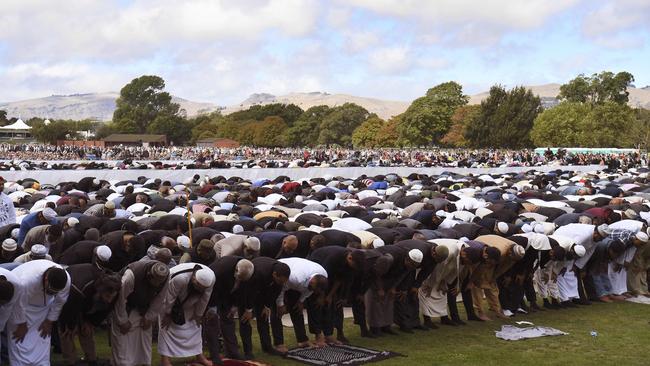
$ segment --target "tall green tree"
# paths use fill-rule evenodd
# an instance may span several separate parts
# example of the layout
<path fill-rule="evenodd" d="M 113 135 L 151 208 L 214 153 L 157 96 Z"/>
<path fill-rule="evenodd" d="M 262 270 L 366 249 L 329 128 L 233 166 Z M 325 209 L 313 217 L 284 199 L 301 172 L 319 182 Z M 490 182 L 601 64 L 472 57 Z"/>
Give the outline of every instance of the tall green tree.
<path fill-rule="evenodd" d="M 172 122 L 177 121 L 183 117 L 179 104 L 172 102 L 172 98 L 170 94 L 164 91 L 165 83 L 161 77 L 152 75 L 146 75 L 134 79 L 123 87 L 120 92 L 120 95 L 116 101 L 116 109 L 113 115 L 113 121 L 120 132 L 127 133 L 165 133 L 171 126 Z M 161 130 L 152 130 L 149 126 L 155 123 Z"/>
<path fill-rule="evenodd" d="M 427 145 L 438 142 L 450 128 L 452 124 L 452 116 L 457 108 L 467 103 L 469 99 L 462 91 L 462 86 L 452 81 L 440 84 L 428 90 L 425 96 L 414 100 L 407 110 L 404 112 L 397 127 L 401 139 L 408 145 Z"/>
<path fill-rule="evenodd" d="M 583 141 L 582 139 L 585 126 L 585 120 L 592 109 L 589 104 L 576 102 L 563 102 L 555 107 L 544 111 L 535 119 L 531 134 L 531 138 L 535 146 L 544 147 L 569 147 L 582 146 Z"/>
<path fill-rule="evenodd" d="M 366 109 L 353 103 L 346 103 L 341 106 L 334 108 L 323 120 L 320 126 L 320 131 L 318 139 L 319 144 L 328 145 L 334 144 L 344 146 L 350 146 L 352 142 L 351 137 L 352 132 L 368 118 L 370 114 Z"/>
<path fill-rule="evenodd" d="M 532 91 L 523 87 L 517 87 L 507 92 L 501 85 L 491 87 L 489 96 L 481 103 L 479 113 L 470 122 L 467 126 L 465 136 L 471 146 L 480 147 L 519 148 L 531 146 L 530 133 L 535 119 L 542 109 L 539 97 L 535 96 Z"/>
<path fill-rule="evenodd" d="M 253 120 L 261 121 L 268 117 L 277 116 L 283 119 L 288 126 L 292 126 L 297 119 L 303 114 L 303 110 L 295 104 L 271 103 L 273 104 L 257 105 L 252 106 L 247 109 L 231 113 L 229 117 L 234 120 L 238 121 Z"/>
<path fill-rule="evenodd" d="M 650 149 L 650 110 L 642 108 L 636 108 L 634 112 L 636 119 L 636 121 L 632 130 L 631 133 L 634 138 L 634 145 L 646 149 Z"/>
<path fill-rule="evenodd" d="M 376 140 L 379 132 L 387 122 L 377 116 L 373 116 L 369 118 L 353 131 L 352 136 L 352 143 L 355 148 L 370 148 L 374 147 L 379 146 Z"/>
<path fill-rule="evenodd" d="M 9 120 L 7 118 L 7 112 L 4 110 L 0 110 L 0 126 L 4 126 L 9 124 Z"/>
<path fill-rule="evenodd" d="M 594 105 L 598 104 L 602 104 L 608 101 L 614 102 L 620 104 L 626 104 L 629 99 L 629 93 L 627 89 L 634 81 L 634 76 L 628 72 L 620 72 L 615 74 L 609 71 L 605 71 L 588 76 L 582 74 L 560 87 L 560 92 L 557 98 L 564 101 L 574 102 L 589 103 Z"/>
<path fill-rule="evenodd" d="M 257 123 L 255 127 L 253 140 L 253 144 L 257 146 L 270 147 L 277 147 L 284 146 L 285 143 L 284 138 L 285 137 L 284 133 L 287 129 L 287 125 L 282 118 L 275 116 L 267 117 L 262 121 Z"/>
<path fill-rule="evenodd" d="M 331 108 L 325 105 L 320 105 L 309 108 L 305 111 L 286 132 L 286 141 L 289 146 L 299 147 L 300 146 L 314 146 L 318 144 L 318 140 L 320 133 L 321 124 L 325 118 L 332 110 Z"/>

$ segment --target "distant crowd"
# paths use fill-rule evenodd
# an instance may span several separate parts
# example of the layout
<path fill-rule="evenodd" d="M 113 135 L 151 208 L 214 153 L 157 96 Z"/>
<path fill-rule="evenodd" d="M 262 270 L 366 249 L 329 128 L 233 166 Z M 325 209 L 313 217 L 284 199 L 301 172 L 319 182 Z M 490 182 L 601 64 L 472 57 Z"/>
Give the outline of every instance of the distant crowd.
<path fill-rule="evenodd" d="M 561 165 L 602 165 L 614 169 L 643 166 L 647 164 L 647 157 L 637 153 L 619 154 L 573 154 L 561 150 L 556 153 L 549 151 L 541 156 L 530 150 L 462 149 L 356 149 L 334 148 L 262 148 L 254 147 L 220 148 L 188 147 L 149 147 L 117 146 L 102 148 L 96 147 L 60 146 L 41 144 L 26 144 L 20 145 L 0 144 L 0 159 L 6 162 L 0 164 L 0 170 L 21 169 L 78 169 L 89 168 L 152 169 L 189 168 L 193 169 L 214 168 L 258 168 L 335 167 L 371 167 L 380 166 L 401 167 L 499 167 Z M 60 161 L 80 161 L 73 164 L 60 163 Z M 116 161 L 114 164 L 99 163 L 98 161 Z"/>

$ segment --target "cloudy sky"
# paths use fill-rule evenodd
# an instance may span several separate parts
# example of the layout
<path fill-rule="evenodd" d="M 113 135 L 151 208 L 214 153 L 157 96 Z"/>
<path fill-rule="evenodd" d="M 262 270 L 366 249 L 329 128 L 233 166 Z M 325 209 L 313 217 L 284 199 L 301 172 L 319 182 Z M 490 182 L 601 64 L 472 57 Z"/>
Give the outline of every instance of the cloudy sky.
<path fill-rule="evenodd" d="M 237 103 L 256 91 L 277 94 L 305 91 L 324 91 L 399 100 L 410 100 L 423 94 L 427 88 L 444 81 L 455 80 L 463 84 L 467 93 L 480 93 L 496 82 L 508 85 L 564 82 L 579 73 L 627 70 L 635 75 L 637 86 L 650 85 L 650 1 L 646 0 L 324 0 L 82 0 L 66 1 L 36 0 L 3 0 L 0 18 L 0 102 L 58 94 L 116 91 L 133 78 L 145 74 L 161 75 L 167 82 L 167 90 L 180 97 L 226 105 Z"/>

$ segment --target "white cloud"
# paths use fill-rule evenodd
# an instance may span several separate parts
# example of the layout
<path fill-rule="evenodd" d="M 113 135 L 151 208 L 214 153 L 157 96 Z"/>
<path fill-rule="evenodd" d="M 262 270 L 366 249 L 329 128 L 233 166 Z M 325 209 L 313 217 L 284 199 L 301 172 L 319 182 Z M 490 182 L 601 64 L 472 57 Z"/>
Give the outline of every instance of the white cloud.
<path fill-rule="evenodd" d="M 597 43 L 602 46 L 612 48 L 631 48 L 638 47 L 650 38 L 650 3 L 646 0 L 619 0 L 608 2 L 595 2 L 596 8 L 587 14 L 584 20 L 582 27 L 583 34 Z"/>
<path fill-rule="evenodd" d="M 381 72 L 392 73 L 396 73 L 407 69 L 412 65 L 410 51 L 408 47 L 400 46 L 394 47 L 386 47 L 377 49 L 371 52 L 369 56 L 369 62 L 372 68 Z"/>

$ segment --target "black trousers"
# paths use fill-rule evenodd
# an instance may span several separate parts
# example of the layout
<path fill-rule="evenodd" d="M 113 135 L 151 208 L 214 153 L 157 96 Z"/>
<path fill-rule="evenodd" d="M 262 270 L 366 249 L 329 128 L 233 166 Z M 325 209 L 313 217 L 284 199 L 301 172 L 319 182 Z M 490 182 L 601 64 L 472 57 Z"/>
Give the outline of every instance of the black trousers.
<path fill-rule="evenodd" d="M 315 335 L 317 335 L 321 333 L 326 336 L 332 336 L 334 328 L 334 315 L 332 312 L 335 305 L 326 305 L 320 306 L 314 296 L 312 296 L 306 300 L 306 305 L 308 316 L 308 320 L 309 332 Z"/>
<path fill-rule="evenodd" d="M 476 317 L 473 306 L 473 303 L 470 289 L 465 289 L 467 290 L 461 291 L 462 300 L 468 317 Z M 450 317 L 455 320 L 460 320 L 456 300 L 457 296 L 452 295 L 451 292 L 447 292 L 447 298 L 448 308 Z M 465 279 L 461 285 L 461 289 L 466 287 L 469 281 L 469 277 Z M 458 279 L 448 286 L 450 288 L 454 288 Z"/>
<path fill-rule="evenodd" d="M 524 283 L 519 284 L 516 280 L 516 275 L 512 275 L 508 284 L 506 280 L 503 276 L 497 279 L 497 284 L 499 288 L 499 301 L 503 309 L 512 311 L 514 313 L 519 308 L 524 296 Z"/>
<path fill-rule="evenodd" d="M 408 328 L 410 329 L 420 325 L 419 312 L 419 299 L 417 295 L 413 296 L 412 294 L 408 293 L 403 301 L 395 300 L 394 305 L 394 320 L 396 324 L 402 328 Z"/>
<path fill-rule="evenodd" d="M 256 326 L 258 333 L 262 350 L 267 351 L 273 348 L 270 334 L 269 319 L 262 319 L 262 311 L 265 306 L 260 304 L 253 307 L 253 311 L 256 321 Z M 240 321 L 240 335 L 242 342 L 244 353 L 248 354 L 252 353 L 252 328 L 250 321 L 245 323 Z M 244 312 L 244 308 L 239 308 L 238 310 L 240 319 Z M 280 333 L 276 330 L 274 333 L 275 343 L 278 344 L 277 334 Z M 277 309 L 275 311 L 277 315 Z"/>
<path fill-rule="evenodd" d="M 285 305 L 290 316 L 293 326 L 296 339 L 298 343 L 309 341 L 304 324 L 304 317 L 302 309 L 298 310 L 296 307 L 300 297 L 300 292 L 293 290 L 288 290 L 285 294 Z M 283 327 L 281 317 L 277 316 L 277 307 L 274 307 L 275 311 L 272 311 L 271 320 L 271 326 L 274 338 L 275 345 L 285 344 L 284 343 Z"/>
<path fill-rule="evenodd" d="M 533 282 L 533 278 L 532 274 L 530 274 L 525 277 L 523 288 L 524 286 L 524 292 L 526 299 L 529 303 L 530 305 L 535 304 L 536 304 L 537 297 Z"/>
<path fill-rule="evenodd" d="M 234 319 L 229 317 L 230 307 L 226 306 L 218 308 L 218 315 L 205 321 L 203 330 L 205 334 L 204 338 L 206 341 L 208 349 L 213 360 L 215 360 L 221 351 L 221 345 L 218 338 L 223 338 L 223 345 L 226 357 L 231 358 L 239 358 L 240 354 L 236 334 L 236 327 Z"/>

